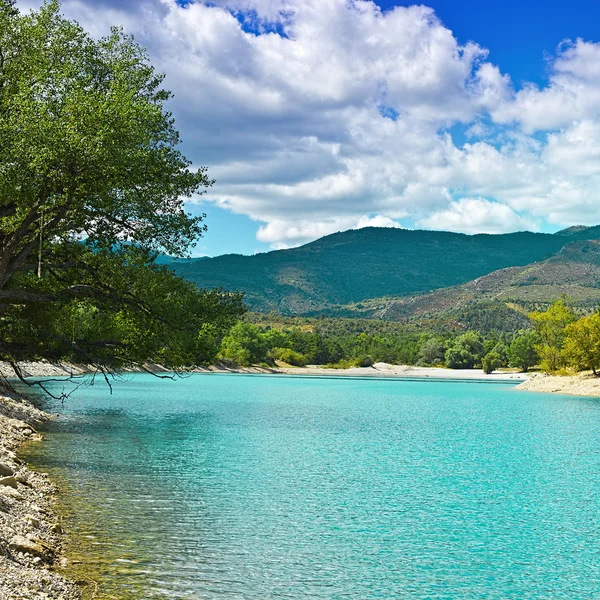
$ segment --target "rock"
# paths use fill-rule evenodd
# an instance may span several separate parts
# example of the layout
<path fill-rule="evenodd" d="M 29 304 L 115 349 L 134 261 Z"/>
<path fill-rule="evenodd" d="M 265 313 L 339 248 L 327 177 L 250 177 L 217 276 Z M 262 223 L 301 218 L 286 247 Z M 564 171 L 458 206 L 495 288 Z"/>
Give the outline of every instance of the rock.
<path fill-rule="evenodd" d="M 52 525 L 51 530 L 52 533 L 60 534 L 64 533 L 64 531 L 60 524 L 58 523 L 56 523 Z"/>
<path fill-rule="evenodd" d="M 4 463 L 0 463 L 0 476 L 7 477 L 5 476 L 10 476 L 14 475 L 14 470 L 10 467 Z"/>
<path fill-rule="evenodd" d="M 22 472 L 15 475 L 15 480 L 16 478 L 17 482 L 21 483 L 25 485 L 30 485 L 28 474 L 26 472 Z"/>
<path fill-rule="evenodd" d="M 12 476 L 8 476 L 10 477 L 6 477 L 0 478 L 0 486 L 8 486 L 17 489 L 17 480 Z"/>
<path fill-rule="evenodd" d="M 58 566 L 63 569 L 68 567 L 69 562 L 67 558 L 66 557 L 62 557 L 58 562 Z"/>
<path fill-rule="evenodd" d="M 40 519 L 32 515 L 26 515 L 25 518 L 26 521 L 36 528 L 39 528 L 41 523 Z"/>
<path fill-rule="evenodd" d="M 21 431 L 22 435 L 27 436 L 31 436 L 33 433 L 34 432 L 30 429 L 22 429 Z"/>
<path fill-rule="evenodd" d="M 22 501 L 24 498 L 17 490 L 10 487 L 4 486 L 0 486 L 0 492 L 3 496 L 11 498 L 18 501 Z"/>
<path fill-rule="evenodd" d="M 15 552 L 19 552 L 42 558 L 45 556 L 45 550 L 43 546 L 22 536 L 18 535 L 12 538 L 9 543 L 9 549 Z"/>

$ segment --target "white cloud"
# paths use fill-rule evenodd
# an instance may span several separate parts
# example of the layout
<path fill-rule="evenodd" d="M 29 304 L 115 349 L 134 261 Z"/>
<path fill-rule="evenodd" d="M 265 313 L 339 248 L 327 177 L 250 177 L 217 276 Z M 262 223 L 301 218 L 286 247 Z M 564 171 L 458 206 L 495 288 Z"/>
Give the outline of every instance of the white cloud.
<path fill-rule="evenodd" d="M 463 198 L 451 203 L 447 209 L 435 213 L 420 221 L 419 225 L 427 229 L 444 230 L 449 230 L 472 234 L 477 233 L 501 233 L 519 230 L 537 230 L 535 222 L 518 215 L 508 206 L 482 198 Z"/>
<path fill-rule="evenodd" d="M 392 219 L 378 215 L 373 217 L 364 215 L 358 218 L 350 217 L 336 217 L 322 221 L 304 220 L 297 221 L 285 220 L 272 220 L 266 225 L 259 228 L 257 235 L 257 240 L 269 243 L 276 249 L 288 248 L 334 233 L 350 229 L 359 229 L 367 227 L 384 227 L 401 228 L 400 224 Z"/>
<path fill-rule="evenodd" d="M 598 108 L 600 101 L 600 44 L 578 39 L 574 42 L 566 41 L 561 44 L 554 59 L 549 65 L 551 72 L 549 84 L 541 89 L 534 85 L 529 84 L 515 94 L 511 101 L 501 103 L 491 112 L 499 123 L 519 123 L 527 133 L 565 127 L 580 119 L 597 118 L 599 114 Z"/>
<path fill-rule="evenodd" d="M 400 223 L 467 231 L 506 231 L 540 226 L 544 221 L 559 226 L 600 221 L 600 45 L 580 40 L 563 43 L 549 63 L 550 80 L 544 88 L 528 85 L 515 91 L 509 75 L 487 61 L 487 50 L 472 42 L 462 45 L 426 6 L 399 7 L 383 14 L 373 2 L 360 0 L 197 0 L 183 8 L 173 0 L 64 0 L 63 9 L 97 36 L 119 23 L 149 49 L 153 63 L 167 74 L 167 85 L 176 93 L 172 108 L 185 143 L 184 150 L 197 165 L 208 165 L 217 182 L 208 199 L 257 222 L 257 239 L 277 247 L 299 244 L 325 234 L 370 223 L 393 226 Z M 447 130 L 456 125 L 463 126 L 469 143 L 457 147 Z"/>

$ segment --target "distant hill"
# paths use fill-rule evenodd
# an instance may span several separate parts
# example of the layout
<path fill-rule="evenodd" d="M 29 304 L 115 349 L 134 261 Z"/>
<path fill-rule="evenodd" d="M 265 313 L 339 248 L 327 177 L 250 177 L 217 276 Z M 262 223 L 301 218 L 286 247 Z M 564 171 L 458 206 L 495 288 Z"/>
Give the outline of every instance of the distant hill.
<path fill-rule="evenodd" d="M 344 306 L 330 307 L 327 311 L 328 316 L 398 320 L 437 316 L 455 317 L 458 321 L 481 317 L 482 308 L 489 313 L 491 309 L 498 317 L 502 313 L 505 320 L 511 316 L 505 309 L 522 313 L 535 308 L 542 308 L 563 295 L 567 296 L 571 304 L 584 310 L 594 309 L 600 305 L 600 240 L 582 240 L 568 243 L 554 255 L 546 260 L 523 266 L 501 269 L 462 285 L 436 290 L 429 293 L 374 299 Z"/>
<path fill-rule="evenodd" d="M 535 276 L 549 283 L 539 293 L 550 293 L 552 280 L 556 293 L 563 283 L 558 275 L 560 268 L 551 261 L 551 256 L 561 266 L 570 250 L 560 259 L 560 252 L 565 244 L 600 239 L 600 226 L 588 228 L 571 228 L 555 234 L 523 232 L 499 235 L 467 235 L 447 232 L 419 231 L 385 228 L 367 228 L 334 234 L 297 248 L 270 252 L 252 256 L 232 255 L 172 262 L 169 266 L 202 288 L 220 287 L 245 292 L 248 305 L 254 310 L 264 312 L 273 311 L 283 315 L 316 314 L 343 305 L 350 305 L 386 296 L 407 296 L 455 286 L 489 275 L 492 281 L 499 277 L 520 277 L 518 269 L 504 275 L 490 275 L 499 270 L 548 261 L 547 269 Z M 528 293 L 534 298 L 540 285 L 528 285 Z M 580 270 L 593 278 L 592 272 L 579 261 Z M 583 244 L 575 254 L 585 255 L 583 248 L 597 247 Z M 508 286 L 511 290 L 520 286 L 515 283 Z M 458 298 L 453 291 L 448 298 Z M 501 284 L 498 293 L 505 289 Z"/>

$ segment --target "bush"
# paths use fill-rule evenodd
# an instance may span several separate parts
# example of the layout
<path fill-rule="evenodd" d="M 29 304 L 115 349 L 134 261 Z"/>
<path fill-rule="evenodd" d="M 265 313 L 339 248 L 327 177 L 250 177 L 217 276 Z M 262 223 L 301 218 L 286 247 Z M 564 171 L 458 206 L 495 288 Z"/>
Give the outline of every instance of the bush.
<path fill-rule="evenodd" d="M 282 348 L 278 347 L 271 350 L 271 357 L 275 360 L 281 361 L 290 365 L 302 367 L 306 366 L 307 362 L 307 357 L 304 355 L 288 348 Z"/>
<path fill-rule="evenodd" d="M 478 333 L 470 331 L 456 338 L 451 347 L 447 350 L 445 355 L 446 365 L 451 368 L 458 369 L 463 369 L 472 368 L 480 361 L 484 354 L 484 346 L 481 337 Z"/>
<path fill-rule="evenodd" d="M 454 369 L 467 369 L 473 367 L 477 359 L 477 357 L 466 350 L 454 347 L 450 347 L 445 354 L 445 360 L 447 367 Z"/>
<path fill-rule="evenodd" d="M 497 369 L 502 366 L 503 362 L 502 358 L 498 352 L 492 351 L 483 357 L 481 361 L 483 371 L 487 374 L 491 374 Z"/>
<path fill-rule="evenodd" d="M 240 322 L 230 329 L 229 334 L 223 340 L 219 357 L 229 359 L 240 365 L 245 366 L 266 362 L 267 358 L 267 344 L 264 336 L 261 331 L 257 326 L 244 322 Z"/>
<path fill-rule="evenodd" d="M 364 356 L 358 357 L 355 362 L 356 366 L 361 367 L 372 367 L 374 363 L 373 357 L 365 355 Z"/>

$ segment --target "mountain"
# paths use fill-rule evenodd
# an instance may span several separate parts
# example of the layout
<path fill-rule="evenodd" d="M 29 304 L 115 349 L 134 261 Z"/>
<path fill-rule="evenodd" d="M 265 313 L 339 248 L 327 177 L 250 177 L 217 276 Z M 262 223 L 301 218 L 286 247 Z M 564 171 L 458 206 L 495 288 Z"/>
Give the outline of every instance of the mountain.
<path fill-rule="evenodd" d="M 567 296 L 571 305 L 584 309 L 591 309 L 600 305 L 600 240 L 582 240 L 568 243 L 555 254 L 546 260 L 523 266 L 505 268 L 461 285 L 440 289 L 427 293 L 374 299 L 344 306 L 328 307 L 327 316 L 335 316 L 399 320 L 438 316 L 454 317 L 460 320 L 469 320 L 474 313 L 480 313 L 484 306 L 509 319 L 510 315 L 505 308 L 522 313 L 535 308 L 541 308 L 563 295 Z"/>
<path fill-rule="evenodd" d="M 251 309 L 262 312 L 273 311 L 284 315 L 316 314 L 336 306 L 347 305 L 385 296 L 407 296 L 460 285 L 502 269 L 546 261 L 561 251 L 566 244 L 578 241 L 600 239 L 600 227 L 575 228 L 554 234 L 524 232 L 496 235 L 481 234 L 475 235 L 430 231 L 416 231 L 386 228 L 366 228 L 333 234 L 297 248 L 270 252 L 252 256 L 232 255 L 173 262 L 170 267 L 202 288 L 220 287 L 245 292 L 247 302 Z"/>

